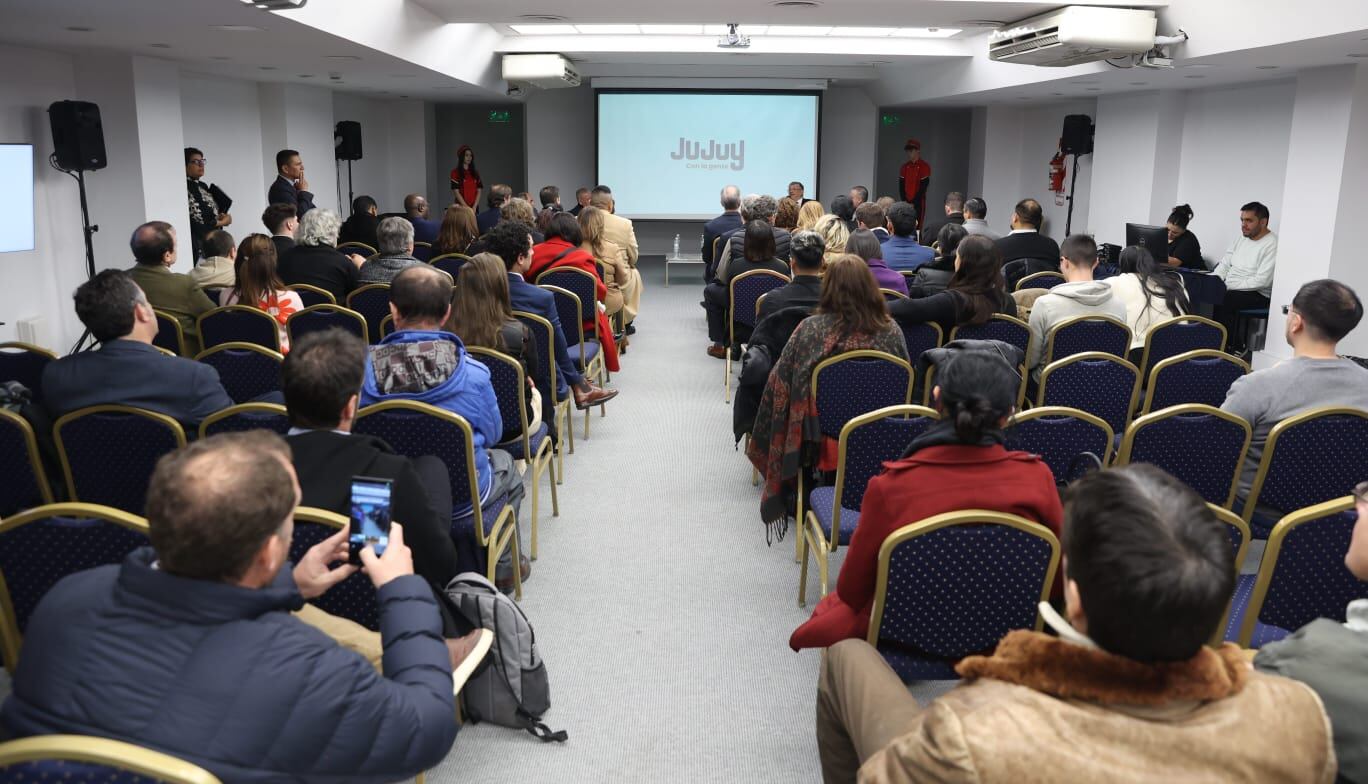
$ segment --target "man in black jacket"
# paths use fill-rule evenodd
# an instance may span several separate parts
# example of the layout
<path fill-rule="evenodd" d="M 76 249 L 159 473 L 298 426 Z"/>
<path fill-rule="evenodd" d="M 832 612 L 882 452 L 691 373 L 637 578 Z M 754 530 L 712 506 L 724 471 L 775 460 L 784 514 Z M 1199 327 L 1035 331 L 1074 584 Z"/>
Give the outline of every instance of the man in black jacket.
<path fill-rule="evenodd" d="M 299 225 L 298 212 L 294 204 L 280 203 L 268 204 L 262 215 L 262 222 L 271 234 L 271 238 L 276 250 L 278 264 L 286 252 L 296 246 L 295 232 Z"/>
<path fill-rule="evenodd" d="M 378 215 L 378 205 L 375 199 L 363 194 L 353 200 L 351 214 L 343 223 L 339 232 L 338 243 L 359 242 L 378 249 L 378 226 L 380 222 Z"/>
<path fill-rule="evenodd" d="M 313 195 L 309 190 L 309 184 L 304 175 L 304 166 L 297 150 L 287 149 L 278 152 L 276 156 L 278 175 L 268 190 L 267 204 L 282 203 L 294 204 L 301 219 L 310 210 L 314 209 Z"/>
<path fill-rule="evenodd" d="M 358 337 L 337 328 L 305 335 L 295 342 L 282 368 L 283 387 L 291 424 L 288 440 L 302 492 L 301 504 L 348 515 L 352 477 L 359 476 L 392 480 L 392 518 L 403 525 L 405 539 L 413 552 L 415 572 L 440 592 L 460 570 L 456 549 L 449 535 L 451 496 L 447 469 L 439 459 L 429 456 L 412 459 L 397 454 L 380 438 L 350 433 L 364 374 L 366 347 Z"/>
<path fill-rule="evenodd" d="M 825 249 L 825 242 L 822 236 L 814 231 L 804 230 L 792 234 L 790 265 L 793 276 L 790 283 L 765 295 L 762 300 L 757 321 L 785 308 L 797 306 L 815 308 L 820 299 L 822 262 Z"/>
<path fill-rule="evenodd" d="M 996 244 L 1001 256 L 1008 292 L 1013 291 L 1020 280 L 1028 275 L 1044 271 L 1059 271 L 1060 251 L 1058 244 L 1052 239 L 1039 233 L 1043 220 L 1043 209 L 1037 200 L 1027 198 L 1017 203 L 1012 217 L 1010 234 L 997 240 Z"/>

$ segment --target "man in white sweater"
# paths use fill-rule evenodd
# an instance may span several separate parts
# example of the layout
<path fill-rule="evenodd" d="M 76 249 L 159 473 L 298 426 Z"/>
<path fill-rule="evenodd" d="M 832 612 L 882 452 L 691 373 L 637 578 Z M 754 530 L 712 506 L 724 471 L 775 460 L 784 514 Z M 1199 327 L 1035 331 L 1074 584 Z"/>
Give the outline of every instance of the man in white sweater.
<path fill-rule="evenodd" d="M 1214 269 L 1214 273 L 1225 282 L 1227 290 L 1225 298 L 1214 310 L 1215 319 L 1226 326 L 1229 348 L 1233 354 L 1247 353 L 1243 331 L 1237 330 L 1240 310 L 1259 308 L 1265 309 L 1269 306 L 1277 252 L 1277 235 L 1268 229 L 1269 212 L 1266 206 L 1258 202 L 1250 202 L 1241 208 L 1241 237 L 1237 238 Z"/>
<path fill-rule="evenodd" d="M 1046 362 L 1046 347 L 1050 331 L 1063 320 L 1080 316 L 1109 316 L 1124 324 L 1127 320 L 1125 306 L 1113 293 L 1108 283 L 1093 280 L 1093 272 L 1097 262 L 1097 247 L 1093 237 L 1086 235 L 1071 235 L 1061 246 L 1060 272 L 1067 282 L 1058 285 L 1037 299 L 1031 309 L 1029 323 L 1033 337 L 1027 359 L 1027 365 L 1036 381 Z"/>

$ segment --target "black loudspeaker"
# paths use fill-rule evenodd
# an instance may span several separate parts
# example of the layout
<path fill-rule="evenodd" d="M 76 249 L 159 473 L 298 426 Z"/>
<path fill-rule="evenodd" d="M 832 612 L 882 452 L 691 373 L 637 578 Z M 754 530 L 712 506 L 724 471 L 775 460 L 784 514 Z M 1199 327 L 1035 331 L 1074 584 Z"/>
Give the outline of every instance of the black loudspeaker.
<path fill-rule="evenodd" d="M 335 159 L 340 160 L 346 160 L 350 161 L 362 159 L 362 140 L 360 123 L 356 121 L 341 121 L 336 124 L 335 133 Z"/>
<path fill-rule="evenodd" d="M 73 171 L 98 170 L 107 165 L 102 126 L 99 109 L 95 103 L 67 100 L 52 103 L 48 109 L 57 165 L 64 170 Z"/>
<path fill-rule="evenodd" d="M 1069 115 L 1064 118 L 1061 146 L 1061 152 L 1067 155 L 1079 155 L 1092 154 L 1094 147 L 1094 126 L 1091 118 L 1086 115 Z"/>

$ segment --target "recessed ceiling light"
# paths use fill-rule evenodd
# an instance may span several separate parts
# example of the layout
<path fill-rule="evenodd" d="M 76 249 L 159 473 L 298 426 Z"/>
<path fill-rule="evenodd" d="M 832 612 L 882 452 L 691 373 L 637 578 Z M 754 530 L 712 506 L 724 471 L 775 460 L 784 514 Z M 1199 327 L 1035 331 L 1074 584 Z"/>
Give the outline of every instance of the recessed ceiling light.
<path fill-rule="evenodd" d="M 953 24 L 958 27 L 983 27 L 994 28 L 1004 26 L 1007 22 L 1003 20 L 974 19 L 955 21 Z"/>
<path fill-rule="evenodd" d="M 703 24 L 642 24 L 638 26 L 643 34 L 650 35 L 703 35 Z"/>
<path fill-rule="evenodd" d="M 167 49 L 171 48 L 171 44 L 161 43 L 153 43 L 148 45 L 148 46 L 152 48 Z"/>
<path fill-rule="evenodd" d="M 1090 84 L 1097 84 L 1101 80 L 1089 78 L 1091 79 L 1076 79 L 1073 83 L 1077 85 Z"/>
<path fill-rule="evenodd" d="M 229 24 L 223 25 L 210 25 L 211 29 L 230 32 L 263 32 L 263 28 L 249 25 Z"/>
<path fill-rule="evenodd" d="M 64 29 L 72 32 L 93 32 L 94 28 L 82 26 L 69 26 Z"/>
<path fill-rule="evenodd" d="M 872 66 L 884 65 L 891 64 L 891 61 L 885 60 L 872 60 L 867 63 Z"/>
<path fill-rule="evenodd" d="M 1189 64 L 1182 64 L 1178 66 L 1181 68 L 1187 68 L 1191 69 L 1196 68 L 1208 68 L 1213 67 L 1209 64 L 1201 63 L 1191 63 Z"/>
<path fill-rule="evenodd" d="M 265 71 L 273 71 L 278 69 L 273 66 L 259 66 L 259 69 Z"/>
<path fill-rule="evenodd" d="M 635 24 L 578 24 L 574 26 L 579 33 L 589 35 L 637 35 L 641 32 L 639 26 Z"/>
<path fill-rule="evenodd" d="M 1052 92 L 1051 94 L 1054 96 L 1063 96 L 1066 94 L 1062 92 Z"/>
<path fill-rule="evenodd" d="M 1135 81 L 1128 83 L 1132 86 L 1143 86 L 1149 83 L 1142 81 Z"/>
<path fill-rule="evenodd" d="M 846 26 L 844 27 L 834 27 L 829 35 L 841 37 L 887 37 L 893 32 L 894 28 L 886 27 L 868 27 Z"/>
<path fill-rule="evenodd" d="M 1256 69 L 1261 70 L 1274 70 L 1279 68 L 1281 66 L 1273 65 L 1261 65 L 1256 67 Z"/>
<path fill-rule="evenodd" d="M 776 0 L 769 5 L 777 8 L 795 10 L 800 10 L 816 8 L 823 4 L 818 0 Z"/>
<path fill-rule="evenodd" d="M 893 31 L 892 37 L 907 38 L 947 38 L 955 35 L 962 31 L 960 28 L 941 27 L 930 27 L 926 28 L 898 28 Z"/>
<path fill-rule="evenodd" d="M 533 24 L 529 25 L 519 24 L 509 25 L 513 31 L 521 35 L 575 35 L 579 32 L 574 25 L 564 24 Z"/>
<path fill-rule="evenodd" d="M 227 56 L 211 56 L 210 59 L 220 61 L 228 61 L 232 59 L 231 57 Z"/>
<path fill-rule="evenodd" d="M 298 74 L 298 78 L 304 79 L 313 78 L 314 74 Z"/>
<path fill-rule="evenodd" d="M 1084 89 L 1087 91 L 1096 92 L 1100 92 L 1102 88 L 1096 87 L 1089 87 Z"/>
<path fill-rule="evenodd" d="M 703 30 L 704 34 L 709 36 L 720 35 L 724 35 L 729 32 L 728 25 L 724 24 L 710 24 L 704 26 Z M 741 31 L 746 34 L 752 34 L 755 32 L 750 25 L 740 25 Z"/>
<path fill-rule="evenodd" d="M 806 26 L 774 25 L 769 27 L 768 34 L 772 36 L 805 37 L 817 37 L 824 36 L 831 32 L 833 28 L 829 26 Z"/>
<path fill-rule="evenodd" d="M 358 61 L 362 59 L 358 56 L 350 55 L 327 55 L 326 59 L 338 61 Z"/>
<path fill-rule="evenodd" d="M 1347 55 L 1348 57 L 1353 58 L 1368 58 L 1368 53 L 1352 53 Z"/>
<path fill-rule="evenodd" d="M 568 17 L 552 14 L 523 14 L 517 18 L 531 22 L 564 22 L 568 20 Z"/>
<path fill-rule="evenodd" d="M 401 79 L 408 78 L 416 78 L 416 74 L 404 73 L 398 74 L 390 74 L 391 78 Z"/>
<path fill-rule="evenodd" d="M 1185 79 L 1201 79 L 1205 78 L 1205 75 L 1197 74 L 1185 75 Z"/>

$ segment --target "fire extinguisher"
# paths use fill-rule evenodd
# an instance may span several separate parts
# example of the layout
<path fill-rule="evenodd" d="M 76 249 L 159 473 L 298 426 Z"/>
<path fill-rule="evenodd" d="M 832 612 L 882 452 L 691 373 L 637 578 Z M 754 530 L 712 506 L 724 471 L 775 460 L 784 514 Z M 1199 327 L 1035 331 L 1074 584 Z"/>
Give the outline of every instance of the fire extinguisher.
<path fill-rule="evenodd" d="M 1065 182 L 1066 176 L 1065 155 L 1058 149 L 1050 162 L 1049 181 L 1049 190 L 1055 193 L 1055 204 L 1062 207 L 1065 203 Z"/>

